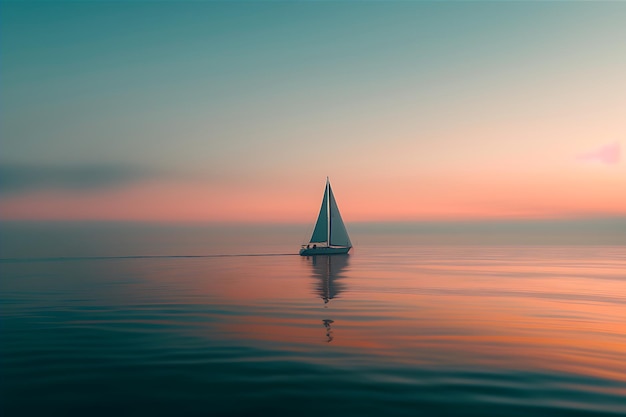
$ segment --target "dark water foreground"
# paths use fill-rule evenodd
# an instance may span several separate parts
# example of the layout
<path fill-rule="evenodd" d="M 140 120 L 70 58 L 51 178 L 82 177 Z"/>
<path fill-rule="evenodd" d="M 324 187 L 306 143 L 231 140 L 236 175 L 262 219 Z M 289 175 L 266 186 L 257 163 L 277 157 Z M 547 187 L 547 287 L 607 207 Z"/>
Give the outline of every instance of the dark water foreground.
<path fill-rule="evenodd" d="M 7 416 L 157 415 L 248 416 L 266 415 L 347 416 L 460 415 L 493 416 L 626 415 L 626 249 L 622 247 L 403 247 L 387 248 L 365 247 L 346 257 L 242 256 L 191 258 L 53 258 L 1 261 L 0 415 Z"/>

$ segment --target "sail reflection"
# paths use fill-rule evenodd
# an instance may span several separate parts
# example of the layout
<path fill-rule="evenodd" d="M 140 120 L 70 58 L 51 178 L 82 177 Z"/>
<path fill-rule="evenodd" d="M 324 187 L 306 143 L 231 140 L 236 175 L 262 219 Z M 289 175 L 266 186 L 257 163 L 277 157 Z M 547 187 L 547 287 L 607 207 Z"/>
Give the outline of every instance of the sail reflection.
<path fill-rule="evenodd" d="M 345 285 L 341 280 L 344 270 L 348 267 L 349 255 L 318 255 L 306 259 L 311 262 L 312 270 L 312 276 L 314 279 L 314 288 L 315 292 L 324 302 L 325 309 L 331 300 L 338 297 L 345 289 Z M 335 321 L 326 317 L 322 322 L 326 330 L 326 341 L 330 342 L 334 339 L 333 330 L 331 326 Z"/>
<path fill-rule="evenodd" d="M 312 277 L 315 278 L 315 293 L 321 297 L 327 305 L 332 298 L 337 298 L 339 294 L 345 290 L 345 284 L 339 281 L 343 276 L 343 271 L 347 268 L 349 260 L 349 255 L 319 255 L 308 258 L 311 263 L 312 269 Z"/>

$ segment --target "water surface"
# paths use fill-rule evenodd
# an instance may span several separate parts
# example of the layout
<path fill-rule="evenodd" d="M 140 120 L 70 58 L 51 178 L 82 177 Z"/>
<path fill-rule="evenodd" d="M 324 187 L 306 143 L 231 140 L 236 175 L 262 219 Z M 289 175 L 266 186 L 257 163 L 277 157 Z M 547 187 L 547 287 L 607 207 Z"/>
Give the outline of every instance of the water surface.
<path fill-rule="evenodd" d="M 292 255 L 246 256 L 169 257 L 166 252 L 153 257 L 120 257 L 125 251 L 118 248 L 107 253 L 84 249 L 82 256 L 6 257 L 0 262 L 2 416 L 59 415 L 202 415 L 219 416 L 274 415 L 474 415 L 478 416 L 573 415 L 626 415 L 626 249 L 622 246 L 482 246 L 372 245 L 357 246 L 351 255 L 307 258 Z M 241 245 L 240 254 L 261 254 L 266 248 Z M 200 255 L 199 251 L 169 249 L 167 253 Z M 295 249 L 274 246 L 271 253 L 293 253 Z M 228 255 L 237 255 L 235 243 Z"/>

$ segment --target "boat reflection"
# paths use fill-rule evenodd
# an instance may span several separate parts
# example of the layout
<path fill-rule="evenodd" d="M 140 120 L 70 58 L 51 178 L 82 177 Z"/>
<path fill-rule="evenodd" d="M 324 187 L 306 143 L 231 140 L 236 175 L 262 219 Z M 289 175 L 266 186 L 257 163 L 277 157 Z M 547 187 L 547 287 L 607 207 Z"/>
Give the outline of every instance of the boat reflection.
<path fill-rule="evenodd" d="M 344 270 L 348 267 L 349 255 L 318 255 L 306 259 L 311 263 L 312 269 L 312 276 L 314 279 L 314 291 L 324 302 L 324 307 L 327 308 L 330 300 L 338 297 L 340 293 L 345 290 L 345 284 L 341 282 Z M 327 318 L 322 320 L 322 322 L 326 330 L 326 341 L 330 342 L 334 339 L 333 330 L 331 326 L 335 321 Z"/>
<path fill-rule="evenodd" d="M 315 293 L 319 295 L 324 300 L 324 304 L 328 304 L 330 300 L 337 297 L 345 288 L 345 284 L 339 281 L 343 276 L 343 271 L 347 268 L 349 260 L 349 255 L 319 255 L 308 258 L 312 268 L 312 276 L 315 280 Z"/>

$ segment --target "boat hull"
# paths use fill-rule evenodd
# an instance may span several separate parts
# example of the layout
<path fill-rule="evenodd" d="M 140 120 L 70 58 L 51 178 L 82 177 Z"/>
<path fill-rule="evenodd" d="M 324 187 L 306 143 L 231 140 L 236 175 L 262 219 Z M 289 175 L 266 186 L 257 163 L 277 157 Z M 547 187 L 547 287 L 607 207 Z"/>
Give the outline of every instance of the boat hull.
<path fill-rule="evenodd" d="M 302 248 L 299 253 L 302 256 L 327 255 L 340 254 L 347 254 L 352 247 L 317 247 L 315 248 Z"/>

